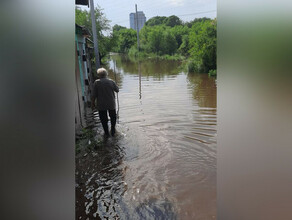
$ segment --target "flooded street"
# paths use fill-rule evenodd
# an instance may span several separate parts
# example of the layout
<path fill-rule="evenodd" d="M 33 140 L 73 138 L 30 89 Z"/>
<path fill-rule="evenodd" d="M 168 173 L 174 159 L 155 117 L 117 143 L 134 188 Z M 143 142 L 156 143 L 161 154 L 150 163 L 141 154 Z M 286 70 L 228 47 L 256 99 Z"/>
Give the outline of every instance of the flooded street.
<path fill-rule="evenodd" d="M 117 135 L 106 140 L 96 134 L 94 138 L 100 145 L 81 155 L 76 155 L 76 219 L 209 219 L 216 219 L 216 126 L 217 122 L 216 109 L 216 79 L 205 74 L 188 74 L 179 69 L 180 63 L 176 61 L 148 60 L 138 62 L 132 61 L 125 56 L 113 55 L 109 64 L 109 77 L 116 81 L 120 88 L 119 99 L 119 117 L 117 127 Z M 91 119 L 95 122 L 94 133 L 102 133 L 98 115 L 95 112 Z M 117 75 L 113 74 L 115 68 Z"/>

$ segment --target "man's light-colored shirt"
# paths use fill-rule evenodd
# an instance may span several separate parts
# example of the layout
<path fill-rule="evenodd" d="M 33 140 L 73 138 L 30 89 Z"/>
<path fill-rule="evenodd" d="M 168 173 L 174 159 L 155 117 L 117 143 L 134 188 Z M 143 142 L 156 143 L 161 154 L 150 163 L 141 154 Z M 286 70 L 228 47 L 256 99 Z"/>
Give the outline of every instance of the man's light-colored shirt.
<path fill-rule="evenodd" d="M 93 93 L 93 97 L 97 99 L 97 108 L 99 111 L 108 110 L 114 110 L 116 107 L 115 100 L 115 96 L 114 92 L 119 92 L 119 89 L 115 82 L 113 80 L 106 78 L 102 78 L 100 79 L 99 79 L 94 82 Z"/>

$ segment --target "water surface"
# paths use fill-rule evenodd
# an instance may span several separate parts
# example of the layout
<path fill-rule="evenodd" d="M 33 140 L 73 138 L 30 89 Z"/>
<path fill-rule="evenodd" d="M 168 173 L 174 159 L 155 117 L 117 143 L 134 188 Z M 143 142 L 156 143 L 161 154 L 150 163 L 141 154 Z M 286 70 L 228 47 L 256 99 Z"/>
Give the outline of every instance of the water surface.
<path fill-rule="evenodd" d="M 79 165 L 79 170 L 86 170 L 82 175 L 87 181 L 77 185 L 80 189 L 77 199 L 80 207 L 85 209 L 78 208 L 76 219 L 96 218 L 107 219 L 216 219 L 216 126 L 217 122 L 216 109 L 216 79 L 205 74 L 189 74 L 184 72 L 179 68 L 181 63 L 174 61 L 148 60 L 137 62 L 123 56 L 113 55 L 109 64 L 109 76 L 116 81 L 121 90 L 118 96 L 119 102 L 119 122 L 117 126 L 118 134 L 115 138 L 110 138 L 105 142 L 104 146 L 94 150 L 90 155 L 86 155 L 86 161 Z M 95 117 L 98 122 L 97 113 Z M 112 72 L 116 70 L 116 75 Z"/>

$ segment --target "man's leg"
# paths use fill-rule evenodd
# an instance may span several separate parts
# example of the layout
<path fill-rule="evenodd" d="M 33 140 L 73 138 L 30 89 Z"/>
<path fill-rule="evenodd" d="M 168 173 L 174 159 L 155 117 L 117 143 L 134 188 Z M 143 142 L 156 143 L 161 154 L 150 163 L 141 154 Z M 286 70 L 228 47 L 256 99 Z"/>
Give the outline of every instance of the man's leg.
<path fill-rule="evenodd" d="M 99 111 L 99 114 L 100 120 L 102 124 L 105 134 L 105 135 L 109 135 L 108 124 L 108 120 L 107 111 Z"/>
<path fill-rule="evenodd" d="M 116 118 L 116 110 L 115 109 L 113 110 L 109 110 L 109 114 L 111 121 L 111 133 L 113 137 L 115 133 Z"/>

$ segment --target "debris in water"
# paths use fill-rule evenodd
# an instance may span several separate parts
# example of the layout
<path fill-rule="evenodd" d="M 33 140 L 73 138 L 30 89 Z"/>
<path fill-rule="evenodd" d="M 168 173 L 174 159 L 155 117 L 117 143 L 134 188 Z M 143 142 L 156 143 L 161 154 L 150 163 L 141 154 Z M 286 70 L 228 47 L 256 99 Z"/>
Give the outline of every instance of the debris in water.
<path fill-rule="evenodd" d="M 127 183 L 124 181 L 122 181 L 123 184 L 127 186 Z"/>

